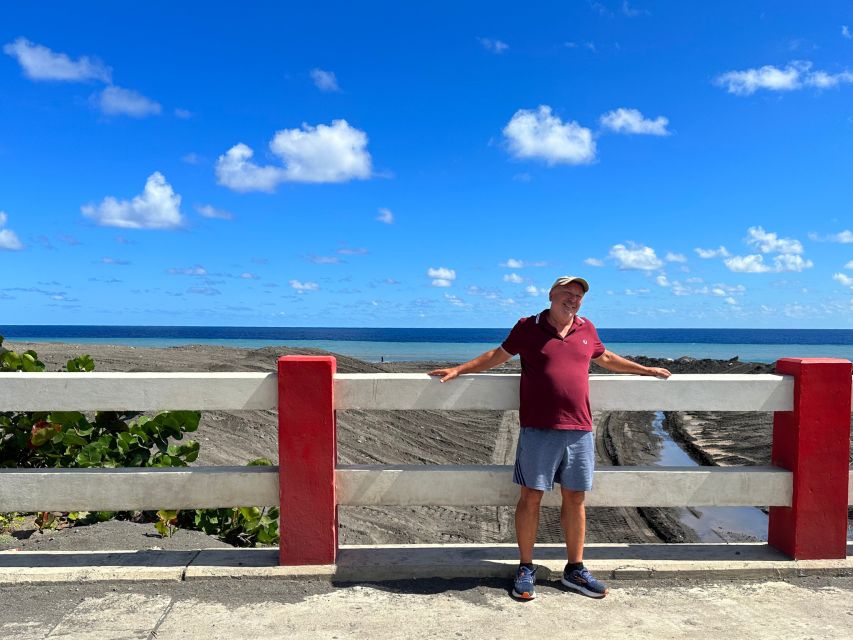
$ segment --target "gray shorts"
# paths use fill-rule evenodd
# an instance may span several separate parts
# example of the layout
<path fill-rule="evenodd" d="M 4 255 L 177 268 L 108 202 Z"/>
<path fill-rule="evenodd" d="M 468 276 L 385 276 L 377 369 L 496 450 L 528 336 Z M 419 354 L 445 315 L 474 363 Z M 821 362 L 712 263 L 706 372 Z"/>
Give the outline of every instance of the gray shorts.
<path fill-rule="evenodd" d="M 565 489 L 575 491 L 589 491 L 592 487 L 595 457 L 594 446 L 594 437 L 591 431 L 543 429 L 522 427 L 517 446 L 513 482 L 531 489 L 551 491 L 556 481 Z"/>

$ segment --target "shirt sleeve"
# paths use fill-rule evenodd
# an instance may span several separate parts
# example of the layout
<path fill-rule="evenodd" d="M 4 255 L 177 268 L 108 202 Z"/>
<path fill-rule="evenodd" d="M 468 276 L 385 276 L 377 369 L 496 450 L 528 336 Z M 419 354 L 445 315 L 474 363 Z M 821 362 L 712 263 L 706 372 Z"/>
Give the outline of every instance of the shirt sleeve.
<path fill-rule="evenodd" d="M 517 322 L 504 341 L 501 346 L 506 352 L 513 356 L 517 355 L 521 349 L 522 345 L 522 333 L 526 318 L 522 318 Z"/>
<path fill-rule="evenodd" d="M 596 329 L 593 324 L 591 326 L 593 337 L 593 353 L 592 358 L 595 359 L 600 357 L 607 350 L 601 341 Z"/>

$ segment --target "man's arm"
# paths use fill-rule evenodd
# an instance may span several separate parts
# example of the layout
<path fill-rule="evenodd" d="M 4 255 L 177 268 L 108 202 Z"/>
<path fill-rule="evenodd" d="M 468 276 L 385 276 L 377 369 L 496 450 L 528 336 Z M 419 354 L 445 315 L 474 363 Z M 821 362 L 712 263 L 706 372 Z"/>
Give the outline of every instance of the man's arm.
<path fill-rule="evenodd" d="M 617 373 L 624 373 L 658 377 L 664 379 L 670 377 L 671 373 L 668 369 L 656 367 L 647 367 L 622 357 L 608 350 L 606 350 L 601 356 L 592 360 L 598 365 L 610 371 Z"/>
<path fill-rule="evenodd" d="M 445 382 L 463 374 L 481 372 L 500 365 L 512 358 L 512 356 L 500 346 L 492 350 L 488 351 L 469 361 L 455 367 L 438 369 L 429 372 L 429 375 L 436 376 L 441 376 L 441 382 Z"/>

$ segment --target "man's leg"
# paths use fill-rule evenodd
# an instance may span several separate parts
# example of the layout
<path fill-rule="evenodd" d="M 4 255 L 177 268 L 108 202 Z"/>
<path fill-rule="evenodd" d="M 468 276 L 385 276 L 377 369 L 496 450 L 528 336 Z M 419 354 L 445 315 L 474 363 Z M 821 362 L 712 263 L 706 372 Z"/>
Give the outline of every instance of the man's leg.
<path fill-rule="evenodd" d="M 582 563 L 585 534 L 585 492 L 561 489 L 562 498 L 561 515 L 561 524 L 564 535 L 567 553 L 567 559 L 569 563 Z"/>
<path fill-rule="evenodd" d="M 544 491 L 521 486 L 520 498 L 517 504 L 515 515 L 515 526 L 521 564 L 533 564 L 533 551 L 536 539 L 539 521 L 540 506 Z"/>

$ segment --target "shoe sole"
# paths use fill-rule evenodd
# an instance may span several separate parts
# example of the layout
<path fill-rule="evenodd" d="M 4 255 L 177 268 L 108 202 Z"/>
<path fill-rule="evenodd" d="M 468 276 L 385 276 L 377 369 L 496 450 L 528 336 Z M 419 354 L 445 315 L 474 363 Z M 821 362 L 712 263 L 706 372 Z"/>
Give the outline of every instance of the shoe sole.
<path fill-rule="evenodd" d="M 565 578 L 561 578 L 561 583 L 568 588 L 576 591 L 588 597 L 596 599 L 601 599 L 605 597 L 608 593 L 607 589 L 604 593 L 599 593 L 588 589 L 581 585 L 576 584 L 566 580 Z"/>
<path fill-rule="evenodd" d="M 522 594 L 517 593 L 514 588 L 511 595 L 517 599 L 524 600 L 531 600 L 536 598 L 535 593 L 530 595 L 527 591 Z"/>

